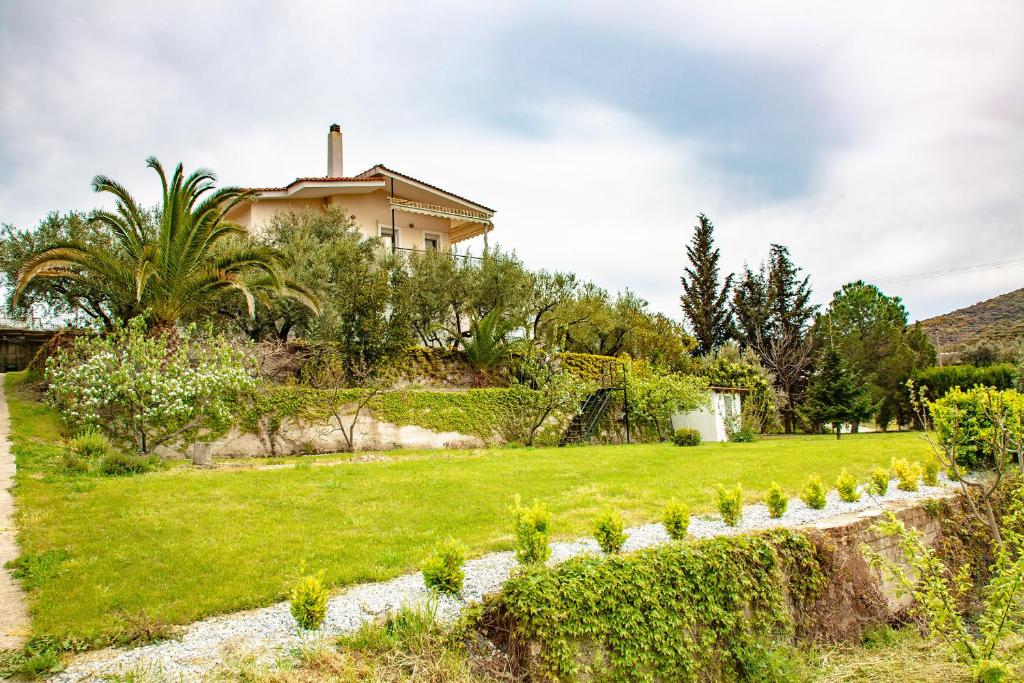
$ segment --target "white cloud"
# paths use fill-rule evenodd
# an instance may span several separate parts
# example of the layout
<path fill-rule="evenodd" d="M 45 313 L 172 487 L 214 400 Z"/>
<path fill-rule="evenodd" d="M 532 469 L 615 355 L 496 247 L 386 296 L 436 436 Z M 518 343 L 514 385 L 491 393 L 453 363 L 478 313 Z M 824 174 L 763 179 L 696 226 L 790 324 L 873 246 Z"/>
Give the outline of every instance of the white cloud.
<path fill-rule="evenodd" d="M 346 168 L 354 172 L 380 161 L 498 208 L 496 238 L 535 266 L 573 270 L 613 290 L 629 287 L 675 316 L 683 250 L 698 210 L 714 219 L 727 269 L 759 261 L 773 240 L 789 245 L 796 261 L 811 273 L 821 299 L 846 279 L 885 277 L 1024 256 L 1019 240 L 1024 181 L 1023 5 L 1012 3 L 862 3 L 847 5 L 787 2 L 776 3 L 600 4 L 447 3 L 427 6 L 314 3 L 254 3 L 244 12 L 237 5 L 191 4 L 160 9 L 144 4 L 5 5 L 0 16 L 0 219 L 29 227 L 49 209 L 89 208 L 97 203 L 88 182 L 95 173 L 111 174 L 153 202 L 156 181 L 142 165 L 146 155 L 213 167 L 225 182 L 263 186 L 323 172 L 325 127 L 337 119 L 346 131 Z M 797 196 L 766 198 L 739 169 L 720 164 L 711 137 L 661 130 L 630 103 L 577 92 L 537 92 L 505 76 L 490 49 L 493 37 L 524 22 L 600 27 L 627 37 L 640 50 L 654 41 L 767 69 L 797 69 L 821 103 L 821 123 L 833 135 L 814 157 L 808 187 Z M 886 286 L 904 297 L 916 317 L 937 313 L 1020 286 L 1024 267 Z M 484 104 L 459 83 L 499 83 L 534 124 L 521 130 L 465 114 Z"/>

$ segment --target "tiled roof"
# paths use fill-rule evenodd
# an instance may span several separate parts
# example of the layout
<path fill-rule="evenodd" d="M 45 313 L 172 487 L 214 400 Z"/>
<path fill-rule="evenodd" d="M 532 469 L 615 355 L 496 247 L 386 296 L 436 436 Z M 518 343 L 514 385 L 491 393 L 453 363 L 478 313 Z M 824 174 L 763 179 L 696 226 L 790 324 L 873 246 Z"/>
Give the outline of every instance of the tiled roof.
<path fill-rule="evenodd" d="M 377 164 L 355 177 L 365 179 L 372 175 L 374 170 L 379 168 L 394 175 L 423 185 L 437 191 L 451 196 L 462 201 L 472 204 L 488 211 L 494 213 L 494 210 L 467 198 L 458 195 L 421 180 L 412 177 L 384 166 L 383 164 Z"/>
<path fill-rule="evenodd" d="M 293 181 L 282 187 L 266 187 L 244 188 L 248 190 L 261 192 L 278 191 L 283 191 L 298 183 L 305 182 L 376 182 L 383 179 L 382 175 L 370 176 L 360 174 L 360 176 L 352 177 L 307 177 L 297 178 Z"/>
<path fill-rule="evenodd" d="M 374 171 L 381 169 L 393 175 L 419 184 L 490 212 L 494 213 L 493 209 L 456 194 L 389 168 L 381 164 L 378 164 L 353 177 L 311 177 L 297 178 L 286 186 L 278 187 L 245 188 L 252 191 L 263 192 L 284 191 L 295 184 L 303 182 L 375 182 L 385 179 L 383 175 Z"/>

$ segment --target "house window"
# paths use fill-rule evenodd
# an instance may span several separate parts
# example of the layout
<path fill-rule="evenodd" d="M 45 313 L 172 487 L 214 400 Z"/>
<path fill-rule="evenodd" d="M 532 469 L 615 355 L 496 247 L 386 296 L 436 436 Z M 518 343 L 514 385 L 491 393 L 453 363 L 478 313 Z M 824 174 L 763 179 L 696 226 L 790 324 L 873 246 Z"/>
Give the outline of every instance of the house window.
<path fill-rule="evenodd" d="M 425 251 L 438 251 L 440 243 L 440 239 L 439 235 L 431 234 L 426 234 L 424 238 L 424 247 Z"/>
<path fill-rule="evenodd" d="M 399 247 L 399 240 L 398 231 L 390 226 L 379 226 L 379 235 L 386 251 L 390 253 L 396 248 Z"/>

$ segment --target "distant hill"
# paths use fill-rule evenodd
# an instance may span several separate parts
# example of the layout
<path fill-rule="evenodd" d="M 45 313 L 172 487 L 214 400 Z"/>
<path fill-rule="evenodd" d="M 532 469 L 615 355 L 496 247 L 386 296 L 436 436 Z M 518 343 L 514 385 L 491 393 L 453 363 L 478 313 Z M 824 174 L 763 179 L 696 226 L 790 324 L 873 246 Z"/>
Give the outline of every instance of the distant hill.
<path fill-rule="evenodd" d="M 1024 287 L 949 313 L 921 321 L 922 325 L 940 352 L 948 352 L 981 342 L 988 342 L 1002 344 L 1024 340 Z"/>

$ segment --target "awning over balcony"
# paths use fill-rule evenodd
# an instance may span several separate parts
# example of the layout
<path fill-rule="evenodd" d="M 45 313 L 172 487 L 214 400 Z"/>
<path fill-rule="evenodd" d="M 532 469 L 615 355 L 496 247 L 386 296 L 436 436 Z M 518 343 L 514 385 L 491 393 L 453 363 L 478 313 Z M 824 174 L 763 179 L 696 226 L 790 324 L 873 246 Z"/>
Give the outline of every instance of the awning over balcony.
<path fill-rule="evenodd" d="M 450 241 L 456 242 L 485 233 L 491 229 L 493 225 L 488 214 L 470 209 L 438 205 L 404 199 L 393 196 L 389 198 L 391 210 L 403 211 L 444 218 L 451 220 Z"/>

